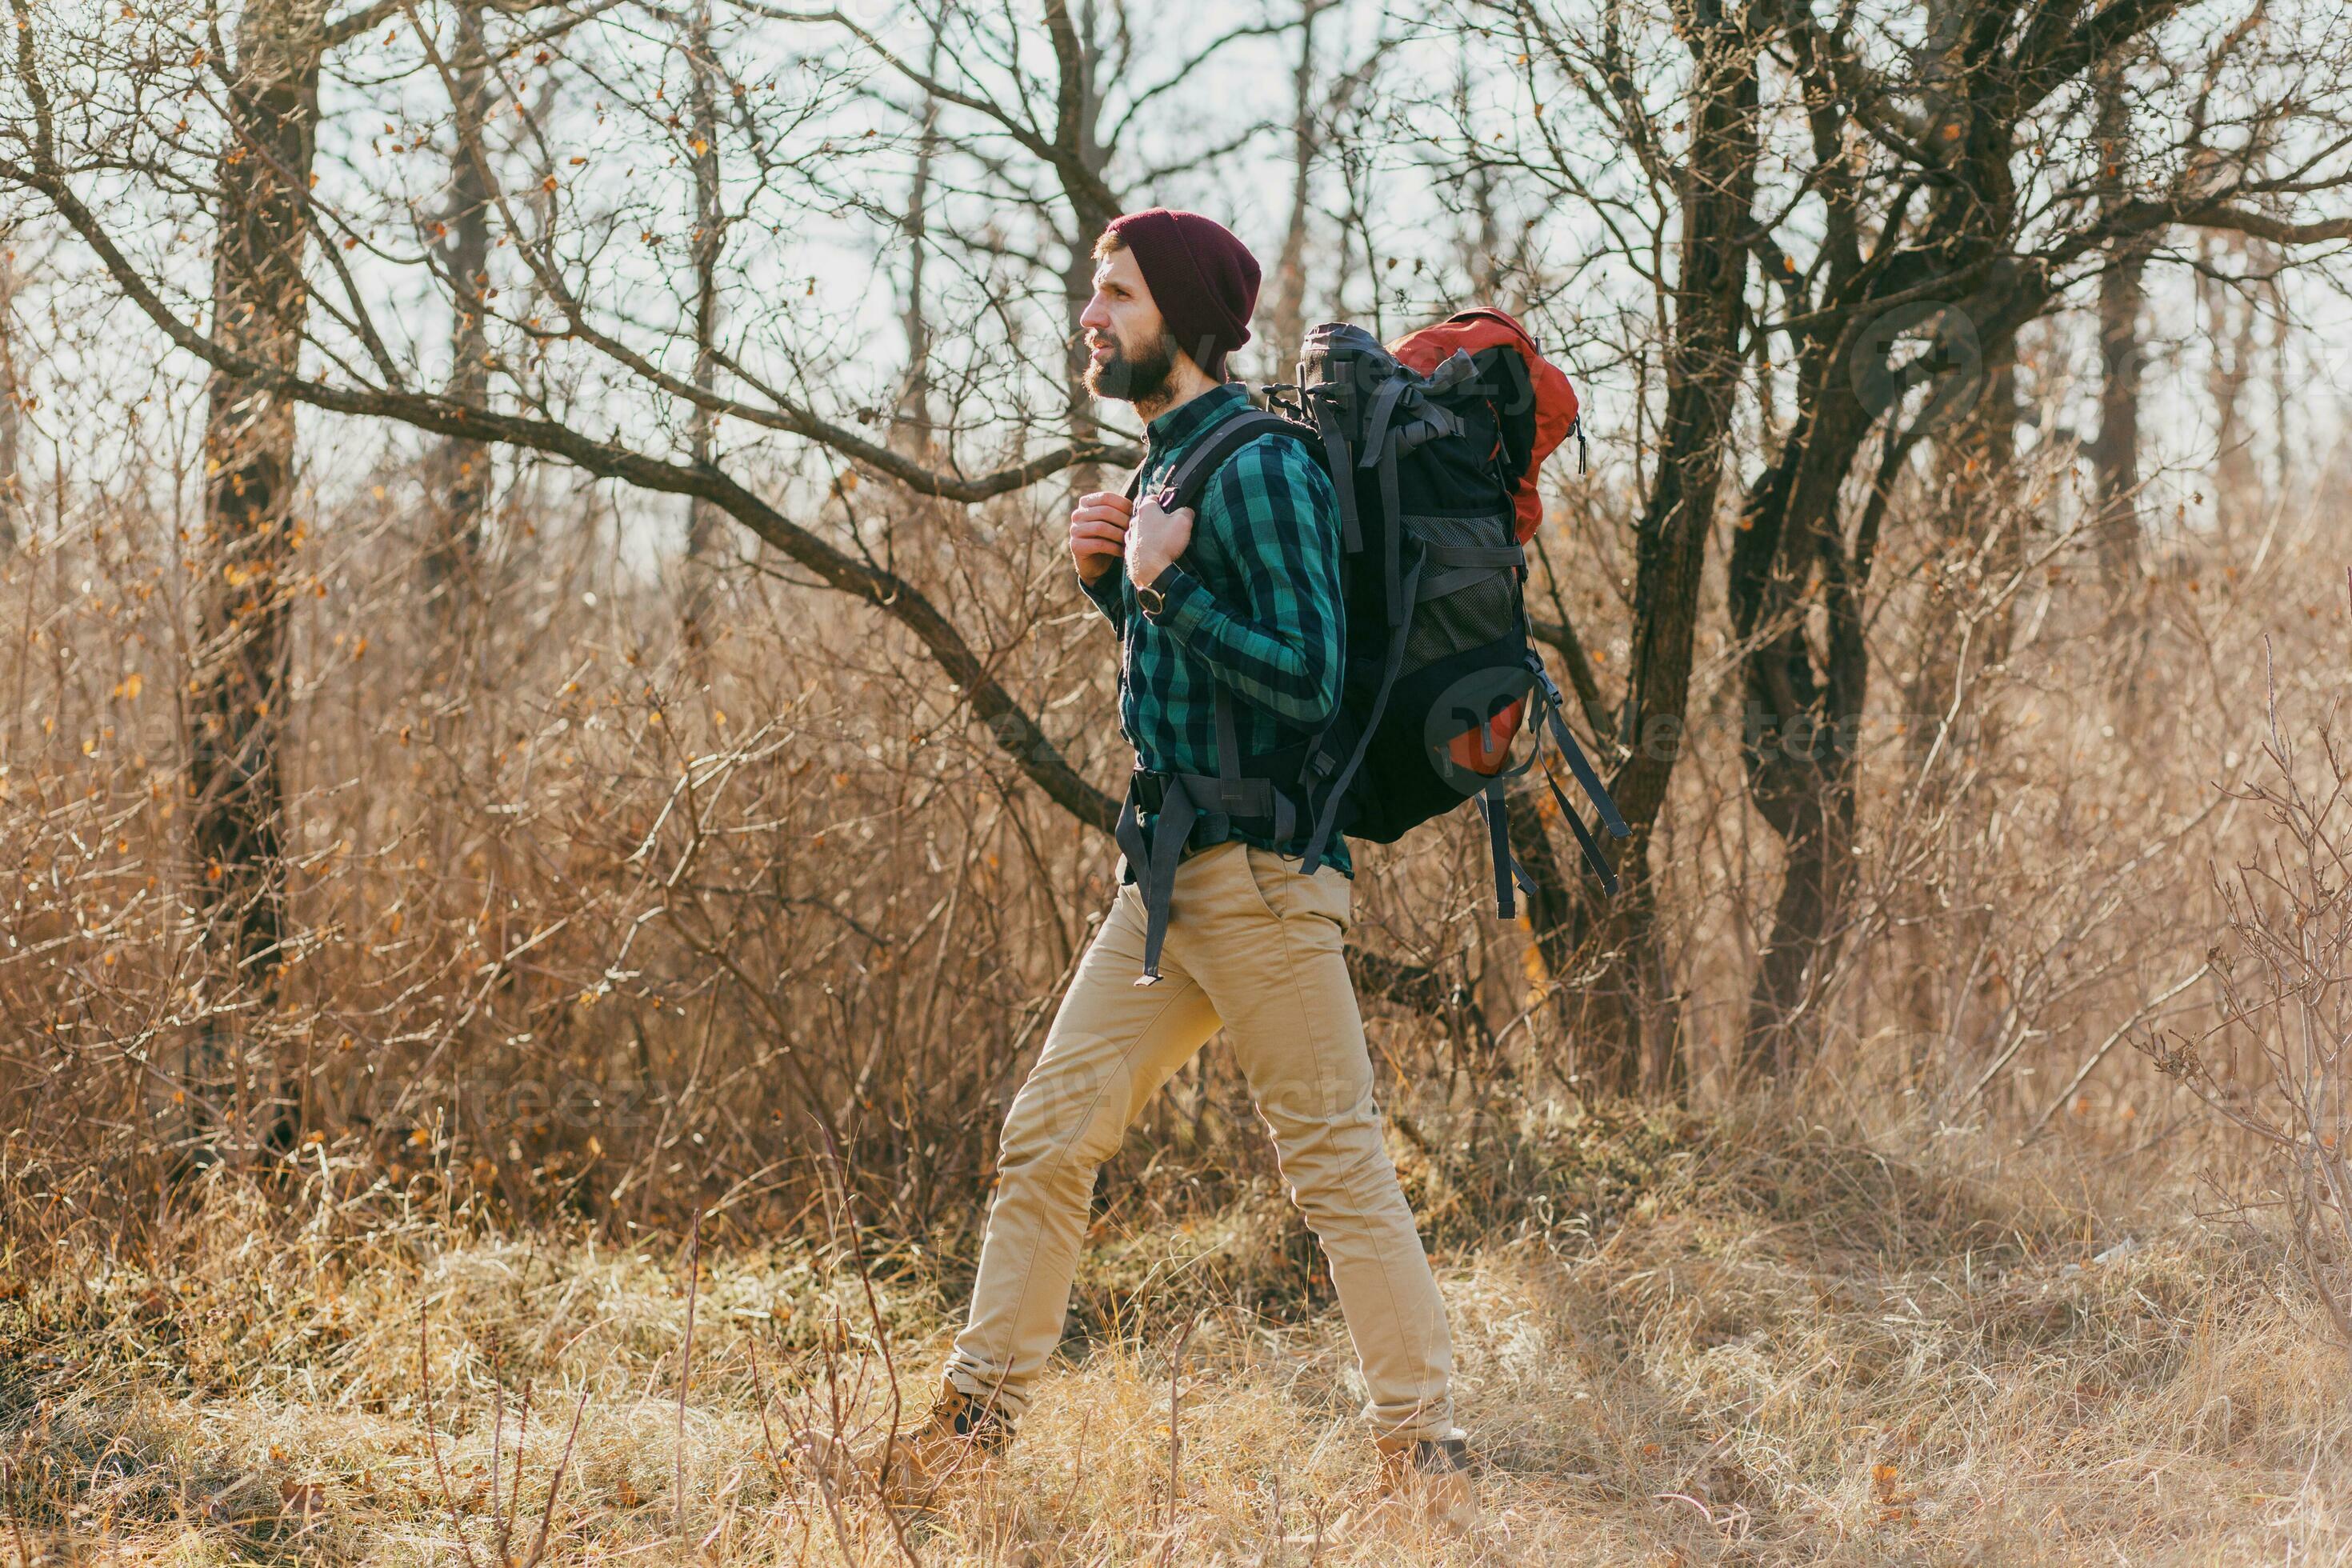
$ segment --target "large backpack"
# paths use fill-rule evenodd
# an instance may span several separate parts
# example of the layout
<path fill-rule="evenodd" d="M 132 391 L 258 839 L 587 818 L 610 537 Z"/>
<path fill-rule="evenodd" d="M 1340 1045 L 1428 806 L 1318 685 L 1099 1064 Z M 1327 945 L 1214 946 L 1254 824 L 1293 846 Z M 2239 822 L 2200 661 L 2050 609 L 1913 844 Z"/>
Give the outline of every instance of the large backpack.
<path fill-rule="evenodd" d="M 1489 829 L 1498 915 L 1513 915 L 1513 886 L 1533 889 L 1509 851 L 1507 781 L 1539 763 L 1549 736 L 1614 837 L 1630 830 L 1563 719 L 1561 696 L 1532 644 L 1524 604 L 1525 543 L 1543 519 L 1537 469 L 1572 431 L 1581 438 L 1575 392 L 1516 320 L 1497 309 L 1472 309 L 1384 346 L 1357 325 L 1327 322 L 1309 332 L 1295 382 L 1259 389 L 1261 405 L 1226 416 L 1187 456 L 1158 494 L 1164 510 L 1195 506 L 1217 468 L 1244 444 L 1274 431 L 1303 441 L 1332 479 L 1341 514 L 1346 649 L 1343 691 L 1334 717 L 1305 744 L 1260 760 L 1233 756 L 1230 699 L 1218 686 L 1219 776 L 1139 776 L 1119 834 L 1152 907 L 1154 936 L 1164 931 L 1175 846 L 1143 845 L 1133 808 L 1178 807 L 1174 834 L 1222 837 L 1234 818 L 1312 826 L 1303 869 L 1313 872 L 1335 833 L 1385 844 L 1469 799 L 1479 799 Z M 1598 839 L 1544 763 L 1545 777 L 1591 868 L 1612 895 L 1618 879 Z M 1523 728 L 1537 737 L 1525 762 L 1510 764 L 1512 743 Z M 1156 976 L 1158 942 L 1147 942 L 1146 978 Z M 1197 807 L 1209 833 L 1192 828 Z"/>

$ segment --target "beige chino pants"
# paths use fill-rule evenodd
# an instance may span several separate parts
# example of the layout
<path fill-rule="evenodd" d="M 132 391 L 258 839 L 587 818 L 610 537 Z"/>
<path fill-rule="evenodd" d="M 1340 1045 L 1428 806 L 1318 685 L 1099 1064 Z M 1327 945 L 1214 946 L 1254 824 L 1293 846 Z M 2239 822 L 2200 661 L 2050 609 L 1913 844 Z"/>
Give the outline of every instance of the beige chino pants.
<path fill-rule="evenodd" d="M 1364 1412 L 1381 1439 L 1451 1436 L 1450 1340 L 1442 1300 L 1384 1143 L 1364 1033 L 1343 958 L 1342 935 L 1350 921 L 1350 881 L 1328 866 L 1304 877 L 1298 860 L 1231 840 L 1189 856 L 1178 868 L 1160 984 L 1138 987 L 1146 922 L 1139 889 L 1126 884 L 1079 968 L 1038 1059 L 1010 1108 L 969 1321 L 954 1342 L 948 1380 L 1017 1421 L 1061 1335 L 1096 1175 L 1146 1103 L 1223 1023 L 1276 1145 L 1282 1179 L 1324 1249 L 1370 1400 Z"/>

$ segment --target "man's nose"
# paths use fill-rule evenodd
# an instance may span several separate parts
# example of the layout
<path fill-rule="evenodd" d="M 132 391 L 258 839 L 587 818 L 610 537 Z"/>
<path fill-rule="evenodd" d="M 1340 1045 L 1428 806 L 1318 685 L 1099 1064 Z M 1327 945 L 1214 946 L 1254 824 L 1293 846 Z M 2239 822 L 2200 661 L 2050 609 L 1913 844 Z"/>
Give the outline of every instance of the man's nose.
<path fill-rule="evenodd" d="M 1111 324 L 1108 313 L 1101 296 L 1097 294 L 1090 298 L 1079 319 L 1079 325 L 1084 329 L 1108 331 Z"/>

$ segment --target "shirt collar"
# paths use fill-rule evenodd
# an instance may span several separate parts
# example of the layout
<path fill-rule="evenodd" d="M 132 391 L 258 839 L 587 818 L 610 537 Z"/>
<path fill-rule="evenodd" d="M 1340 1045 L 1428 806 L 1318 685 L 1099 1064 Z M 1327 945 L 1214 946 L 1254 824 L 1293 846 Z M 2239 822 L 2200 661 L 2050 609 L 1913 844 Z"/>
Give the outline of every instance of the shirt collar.
<path fill-rule="evenodd" d="M 1147 426 L 1147 443 L 1153 455 L 1162 454 L 1188 439 L 1205 426 L 1246 402 L 1245 394 L 1238 384 L 1226 383 L 1202 394 L 1151 420 Z"/>

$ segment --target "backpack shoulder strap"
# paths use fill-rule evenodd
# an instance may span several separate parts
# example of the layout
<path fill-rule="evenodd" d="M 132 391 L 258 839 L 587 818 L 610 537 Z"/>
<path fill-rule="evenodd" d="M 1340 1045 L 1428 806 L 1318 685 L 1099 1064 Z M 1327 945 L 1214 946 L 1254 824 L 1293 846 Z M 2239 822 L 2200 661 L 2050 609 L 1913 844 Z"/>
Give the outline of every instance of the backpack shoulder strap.
<path fill-rule="evenodd" d="M 1163 510 L 1171 511 L 1195 506 L 1219 468 L 1245 444 L 1267 433 L 1286 433 L 1307 441 L 1314 434 L 1295 421 L 1265 410 L 1249 408 L 1224 417 L 1186 455 L 1160 488 L 1157 498 Z M 1140 488 L 1142 470 L 1140 467 L 1131 478 L 1126 492 L 1129 500 L 1136 499 Z"/>

